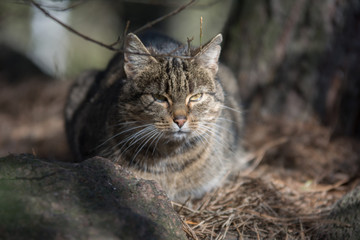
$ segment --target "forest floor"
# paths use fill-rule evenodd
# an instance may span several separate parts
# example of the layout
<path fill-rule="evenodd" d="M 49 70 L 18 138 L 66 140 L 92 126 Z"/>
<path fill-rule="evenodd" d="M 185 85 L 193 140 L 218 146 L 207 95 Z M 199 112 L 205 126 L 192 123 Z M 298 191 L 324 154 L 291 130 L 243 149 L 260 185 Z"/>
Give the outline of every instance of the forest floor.
<path fill-rule="evenodd" d="M 359 170 L 360 142 L 346 137 L 332 137 L 332 130 L 323 126 L 314 118 L 304 121 L 287 120 L 277 117 L 259 117 L 254 120 L 248 120 L 244 138 L 244 145 L 249 152 L 250 168 L 236 176 L 231 176 L 225 185 L 208 194 L 202 199 L 189 203 L 185 206 L 173 202 L 174 209 L 180 214 L 184 224 L 184 229 L 190 239 L 238 239 L 239 234 L 243 239 L 252 238 L 306 239 L 311 237 L 315 229 L 319 227 L 322 217 L 338 199 L 355 187 L 360 181 Z M 41 81 L 32 79 L 14 84 L 5 83 L 0 80 L 0 156 L 5 156 L 11 153 L 31 153 L 41 158 L 48 158 L 61 161 L 71 161 L 64 131 L 63 108 L 70 81 Z"/>

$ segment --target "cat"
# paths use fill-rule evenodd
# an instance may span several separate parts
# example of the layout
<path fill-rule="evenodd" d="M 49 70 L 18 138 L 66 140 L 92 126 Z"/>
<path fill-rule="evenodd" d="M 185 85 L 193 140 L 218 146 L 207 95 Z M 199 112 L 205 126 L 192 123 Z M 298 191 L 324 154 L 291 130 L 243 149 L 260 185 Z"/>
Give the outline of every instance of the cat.
<path fill-rule="evenodd" d="M 70 147 L 79 161 L 97 155 L 110 159 L 132 171 L 136 176 L 157 181 L 173 201 L 184 201 L 190 198 L 198 198 L 219 184 L 230 171 L 246 166 L 241 145 L 243 118 L 241 112 L 237 83 L 230 70 L 218 62 L 221 49 L 222 35 L 219 34 L 201 48 L 190 48 L 166 36 L 155 33 L 145 34 L 140 38 L 134 34 L 130 33 L 126 36 L 123 54 L 117 54 L 110 62 L 104 71 L 89 71 L 78 78 L 71 88 L 65 109 L 66 130 Z"/>

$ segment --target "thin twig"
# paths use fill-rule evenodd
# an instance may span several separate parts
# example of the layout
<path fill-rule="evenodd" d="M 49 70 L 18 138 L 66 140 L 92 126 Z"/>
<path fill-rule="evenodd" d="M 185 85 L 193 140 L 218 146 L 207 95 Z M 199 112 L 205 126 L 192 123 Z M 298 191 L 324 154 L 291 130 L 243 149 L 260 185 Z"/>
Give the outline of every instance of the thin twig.
<path fill-rule="evenodd" d="M 198 238 L 196 234 L 190 226 L 182 219 L 181 220 L 183 224 L 183 228 L 187 230 L 188 230 L 191 235 L 191 236 L 194 240 L 198 240 Z"/>
<path fill-rule="evenodd" d="M 113 47 L 121 42 L 121 38 L 119 35 L 117 39 L 114 43 L 110 44 L 108 45 L 112 47 Z"/>
<path fill-rule="evenodd" d="M 190 2 L 184 5 L 183 5 L 171 12 L 148 23 L 137 29 L 133 32 L 135 34 L 149 28 L 158 23 L 168 18 L 177 14 L 182 11 L 186 8 L 190 6 L 195 3 L 196 0 L 191 0 Z"/>
<path fill-rule="evenodd" d="M 176 202 L 171 201 L 171 204 L 174 206 L 180 207 L 180 210 L 177 212 L 179 212 L 184 209 L 185 209 L 193 213 L 198 213 L 198 211 L 190 208 L 190 207 L 185 206 L 184 204 L 180 204 Z"/>
<path fill-rule="evenodd" d="M 201 15 L 200 20 L 200 50 L 202 50 L 202 39 L 203 35 L 202 28 L 203 22 L 203 18 Z"/>
<path fill-rule="evenodd" d="M 299 223 L 300 221 L 300 232 L 301 240 L 305 240 L 306 239 L 305 236 L 303 225 L 300 219 Z"/>
<path fill-rule="evenodd" d="M 123 39 L 125 39 L 128 32 L 128 30 L 130 26 L 130 22 L 129 19 L 126 23 L 125 29 L 123 35 Z M 123 41 L 122 46 L 124 48 L 125 41 Z"/>
<path fill-rule="evenodd" d="M 125 39 L 129 28 L 130 22 L 131 21 L 127 21 L 124 32 L 121 38 L 120 34 L 117 39 L 114 43 L 109 45 L 109 46 L 114 47 L 112 46 L 118 45 L 122 47 L 117 51 L 121 52 L 125 53 L 125 51 L 121 50 L 122 49 L 124 49 Z"/>
<path fill-rule="evenodd" d="M 38 3 L 37 2 L 33 0 L 29 0 L 34 6 L 42 12 L 48 17 L 56 22 L 69 31 L 78 36 L 86 40 L 96 44 L 109 50 L 119 52 L 126 53 L 126 51 L 114 47 L 114 45 L 116 45 L 121 42 L 121 40 L 119 36 L 117 40 L 117 41 L 111 44 L 106 44 L 104 43 L 89 37 L 84 34 L 83 34 L 69 26 L 53 16 Z M 190 2 L 182 6 L 166 15 L 163 16 L 153 21 L 148 23 L 134 31 L 134 33 L 135 33 L 139 32 L 156 24 L 162 21 L 163 21 L 169 17 L 173 16 L 184 10 L 186 8 L 193 4 L 196 0 L 191 0 Z M 158 54 L 158 55 L 142 53 L 137 53 L 131 52 L 131 54 L 146 55 L 157 57 L 175 57 L 185 59 L 189 59 L 193 58 L 189 55 L 190 56 L 177 56 L 166 54 Z M 129 27 L 129 23 L 128 21 L 124 32 L 127 33 Z"/>
<path fill-rule="evenodd" d="M 191 56 L 191 40 L 192 42 L 194 38 L 193 37 L 191 38 L 187 38 L 187 42 L 188 46 L 186 47 L 188 47 L 187 51 L 187 55 L 190 56 Z"/>
<path fill-rule="evenodd" d="M 61 21 L 54 17 L 46 10 L 39 4 L 33 0 L 30 0 L 32 4 L 47 16 L 62 26 L 69 31 L 88 41 L 92 42 L 103 47 L 108 49 L 112 51 L 119 51 L 119 49 L 113 47 L 107 44 L 105 44 L 101 42 L 91 38 L 77 31 L 71 27 L 65 24 Z"/>

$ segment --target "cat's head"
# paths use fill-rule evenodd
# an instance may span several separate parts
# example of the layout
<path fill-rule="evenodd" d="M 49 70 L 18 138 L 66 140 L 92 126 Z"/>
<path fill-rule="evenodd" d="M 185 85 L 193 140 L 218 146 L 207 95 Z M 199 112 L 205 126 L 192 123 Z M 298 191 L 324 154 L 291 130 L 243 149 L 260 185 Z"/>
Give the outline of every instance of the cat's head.
<path fill-rule="evenodd" d="M 146 47 L 136 35 L 130 34 L 126 37 L 124 59 L 124 68 L 127 80 L 127 94 L 132 96 L 122 103 L 126 110 L 125 116 L 126 120 L 144 124 L 147 128 L 160 138 L 165 138 L 170 141 L 178 141 L 195 137 L 206 138 L 214 132 L 216 121 L 221 111 L 224 99 L 222 87 L 216 77 L 218 69 L 218 61 L 221 49 L 222 35 L 218 35 L 201 48 L 191 50 L 192 56 L 188 56 L 188 48 L 179 44 L 178 48 L 166 54 L 150 46 Z M 175 54 L 182 54 L 178 57 L 171 55 Z M 153 135 L 149 132 L 149 137 Z"/>

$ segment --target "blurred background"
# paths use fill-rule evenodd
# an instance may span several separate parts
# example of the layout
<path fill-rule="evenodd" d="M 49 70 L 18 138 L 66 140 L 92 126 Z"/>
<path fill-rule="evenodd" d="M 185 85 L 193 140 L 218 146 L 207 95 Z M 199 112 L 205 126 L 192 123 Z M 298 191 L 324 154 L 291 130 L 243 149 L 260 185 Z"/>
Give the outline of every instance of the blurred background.
<path fill-rule="evenodd" d="M 154 25 L 150 29 L 162 32 L 186 44 L 189 37 L 193 46 L 203 44 L 221 31 L 224 37 L 220 61 L 229 66 L 237 78 L 240 89 L 245 121 L 243 145 L 248 152 L 247 158 L 251 159 L 249 168 L 239 173 L 247 179 L 236 183 L 243 188 L 221 191 L 212 201 L 225 203 L 229 208 L 234 206 L 226 199 L 241 199 L 241 213 L 249 214 L 243 206 L 256 206 L 249 219 L 236 216 L 229 210 L 230 217 L 221 217 L 227 221 L 221 225 L 222 229 L 233 221 L 240 221 L 242 230 L 251 224 L 253 237 L 263 235 L 262 224 L 253 223 L 259 216 L 264 217 L 264 226 L 269 226 L 269 222 L 274 221 L 274 225 L 279 226 L 289 239 L 296 235 L 301 239 L 307 239 L 307 233 L 319 227 L 309 223 L 305 214 L 316 217 L 314 221 L 322 223 L 315 213 L 326 210 L 346 193 L 360 185 L 360 0 L 354 0 L 129 0 L 0 0 L 0 158 L 9 154 L 30 153 L 38 157 L 69 162 L 73 161 L 65 137 L 63 111 L 68 91 L 74 79 L 83 71 L 89 69 L 104 69 L 115 52 L 86 40 L 67 30 L 36 7 L 34 3 L 39 4 L 43 10 L 66 25 L 88 37 L 109 45 L 122 40 L 129 21 L 127 32 L 135 31 L 144 25 L 190 3 L 188 7 Z M 203 219 L 190 223 L 197 232 L 203 232 Z M 57 218 L 61 207 L 50 201 L 56 214 L 52 214 Z M 2 190 L 7 211 L 8 207 L 7 197 L 7 184 Z M 27 219 L 49 219 L 46 215 L 39 215 L 36 211 L 36 216 Z M 347 221 L 358 212 L 354 203 L 353 214 L 345 217 Z M 280 230 L 270 229 L 272 236 L 278 236 Z M 203 17 L 202 30 L 203 36 L 200 42 L 200 21 Z M 49 234 L 55 231 L 52 219 Z M 16 234 L 22 225 L 16 222 Z M 291 230 L 296 224 L 299 228 L 298 232 Z M 17 187 L 13 192 L 16 197 L 19 191 Z M 120 49 L 122 44 L 115 44 L 115 48 Z M 216 206 L 215 210 L 217 217 L 220 210 Z M 56 198 L 64 198 L 56 192 Z M 342 214 L 350 211 L 335 211 Z M 264 216 L 261 209 L 266 209 Z"/>
<path fill-rule="evenodd" d="M 5 0 L 0 3 L 1 24 L 0 29 L 1 36 L 0 40 L 2 44 L 26 55 L 43 71 L 53 77 L 62 78 L 78 74 L 85 69 L 94 67 L 104 68 L 114 52 L 78 37 L 48 17 L 27 0 Z M 129 27 L 128 32 L 134 31 L 145 24 L 170 12 L 184 5 L 190 1 L 130 0 L 104 0 L 45 0 L 37 2 L 53 16 L 65 24 L 89 37 L 110 45 L 124 34 L 126 24 L 129 20 Z M 187 38 L 194 38 L 193 45 L 200 45 L 200 17 L 203 17 L 203 41 L 205 42 L 223 30 L 230 15 L 231 8 L 235 6 L 234 1 L 230 0 L 219 1 L 197 0 L 190 8 L 155 25 L 151 28 L 162 32 L 182 42 L 186 42 Z"/>
<path fill-rule="evenodd" d="M 237 0 L 197 0 L 191 6 L 151 27 L 185 43 L 188 38 L 193 38 L 192 44 L 197 47 L 200 43 L 200 17 L 203 18 L 202 30 L 204 43 L 221 31 L 224 37 L 221 60 L 232 69 L 241 88 L 241 97 L 250 136 L 257 128 L 252 124 L 266 124 L 264 119 L 271 119 L 274 129 L 286 128 L 286 124 L 316 122 L 315 126 L 326 127 L 328 141 L 339 136 L 350 137 L 354 140 L 360 138 L 360 0 L 324 0 L 320 1 L 302 0 Z M 103 69 L 115 52 L 85 40 L 70 32 L 48 17 L 28 0 L 2 0 L 0 6 L 0 154 L 28 152 L 58 159 L 67 159 L 69 155 L 63 131 L 62 111 L 68 87 L 73 79 L 86 69 L 95 68 Z M 145 24 L 170 12 L 190 2 L 177 0 L 37 0 L 39 4 L 54 17 L 82 34 L 107 44 L 123 39 L 124 31 L 129 20 L 128 32 L 134 31 Z"/>

